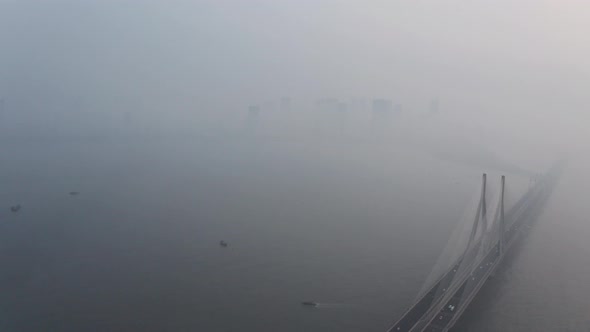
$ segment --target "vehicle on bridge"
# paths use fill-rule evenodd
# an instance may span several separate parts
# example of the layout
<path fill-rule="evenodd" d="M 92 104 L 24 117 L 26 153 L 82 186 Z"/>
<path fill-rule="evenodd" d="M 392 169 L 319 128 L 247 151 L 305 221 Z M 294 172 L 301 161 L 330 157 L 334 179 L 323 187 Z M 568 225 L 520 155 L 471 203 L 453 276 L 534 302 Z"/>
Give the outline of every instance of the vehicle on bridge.
<path fill-rule="evenodd" d="M 509 211 L 504 212 L 504 199 L 505 177 L 501 177 L 500 199 L 491 220 L 491 224 L 487 226 L 486 185 L 486 174 L 483 174 L 481 196 L 468 242 L 464 251 L 446 271 L 426 289 L 393 326 L 387 332 L 395 332 L 399 331 L 412 332 L 424 331 L 433 332 L 442 332 L 451 329 L 494 271 L 502 261 L 506 253 L 525 232 L 537 218 L 543 205 L 549 197 L 561 172 L 562 164 L 557 164 L 545 175 L 537 178 L 534 184 L 517 202 Z"/>

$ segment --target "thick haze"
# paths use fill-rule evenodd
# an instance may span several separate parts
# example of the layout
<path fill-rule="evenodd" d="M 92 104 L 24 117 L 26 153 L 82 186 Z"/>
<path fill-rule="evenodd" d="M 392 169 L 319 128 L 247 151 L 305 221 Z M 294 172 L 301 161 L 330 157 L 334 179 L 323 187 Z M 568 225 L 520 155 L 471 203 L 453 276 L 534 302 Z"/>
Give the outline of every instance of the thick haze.
<path fill-rule="evenodd" d="M 564 156 L 570 164 L 524 248 L 489 285 L 466 330 L 558 331 L 571 324 L 588 327 L 590 246 L 589 210 L 584 193 L 588 189 L 590 101 L 590 2 L 579 0 L 408 0 L 404 1 L 242 0 L 165 1 L 141 0 L 0 0 L 0 264 L 0 331 L 383 331 L 403 314 L 427 280 L 436 280 L 464 250 L 479 201 L 482 172 L 488 173 L 489 211 L 498 211 L 500 174 L 506 175 L 506 211 L 515 206 L 524 193 L 534 187 L 536 175 Z M 319 307 L 301 307 L 301 301 L 318 301 Z"/>
<path fill-rule="evenodd" d="M 545 136 L 548 131 L 559 133 L 565 143 L 580 139 L 589 118 L 587 90 L 590 71 L 590 46 L 583 42 L 590 27 L 590 5 L 583 1 L 402 1 L 19 1 L 1 0 L 0 5 L 0 94 L 4 99 L 4 113 L 18 113 L 19 125 L 10 128 L 58 131 L 65 128 L 114 127 L 123 112 L 134 112 L 148 126 L 220 129 L 242 119 L 246 106 L 290 96 L 295 104 L 305 108 L 319 98 L 386 97 L 404 105 L 404 112 L 425 111 L 430 98 L 438 98 L 446 113 L 458 113 L 469 123 L 492 123 L 493 133 L 513 133 L 526 142 Z"/>

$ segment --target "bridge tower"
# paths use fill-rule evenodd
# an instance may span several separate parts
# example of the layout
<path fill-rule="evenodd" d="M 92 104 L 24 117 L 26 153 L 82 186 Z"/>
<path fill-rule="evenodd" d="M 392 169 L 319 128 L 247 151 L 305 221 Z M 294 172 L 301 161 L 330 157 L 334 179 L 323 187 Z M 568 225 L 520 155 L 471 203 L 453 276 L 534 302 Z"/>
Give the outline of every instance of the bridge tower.
<path fill-rule="evenodd" d="M 472 228 L 469 240 L 465 252 L 467 252 L 475 238 L 477 232 L 480 218 L 484 224 L 482 227 L 483 231 L 487 228 L 486 213 L 487 213 L 486 202 L 486 186 L 487 176 L 485 172 L 482 176 L 482 190 L 479 204 L 477 210 L 474 222 Z"/>
<path fill-rule="evenodd" d="M 487 176 L 484 172 L 483 176 L 482 201 L 481 219 L 482 223 L 482 231 L 486 231 L 488 226 L 487 223 L 487 214 L 486 193 L 486 189 L 487 187 L 486 182 Z"/>
<path fill-rule="evenodd" d="M 499 250 L 500 254 L 502 254 L 504 250 L 504 245 L 505 245 L 504 241 L 505 229 L 504 207 L 504 203 L 505 181 L 505 177 L 506 176 L 502 175 L 501 180 L 501 187 L 500 206 L 500 210 L 499 231 Z"/>

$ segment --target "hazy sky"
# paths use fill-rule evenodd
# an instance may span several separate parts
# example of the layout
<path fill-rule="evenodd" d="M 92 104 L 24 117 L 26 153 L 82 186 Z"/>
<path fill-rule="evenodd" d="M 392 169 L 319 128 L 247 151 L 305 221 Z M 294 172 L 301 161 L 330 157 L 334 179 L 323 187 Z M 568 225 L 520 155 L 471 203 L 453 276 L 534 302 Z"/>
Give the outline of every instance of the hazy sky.
<path fill-rule="evenodd" d="M 131 109 L 154 113 L 242 111 L 247 104 L 286 95 L 309 101 L 319 97 L 386 96 L 411 104 L 426 103 L 432 97 L 439 97 L 448 108 L 460 111 L 492 114 L 499 117 L 516 114 L 524 121 L 533 114 L 548 127 L 558 123 L 579 123 L 587 120 L 588 92 L 590 72 L 590 46 L 585 35 L 590 29 L 590 4 L 583 0 L 365 1 L 266 1 L 240 0 L 188 1 L 54 0 L 50 1 L 0 0 L 0 93 L 15 110 L 37 113 L 41 111 L 116 112 Z"/>

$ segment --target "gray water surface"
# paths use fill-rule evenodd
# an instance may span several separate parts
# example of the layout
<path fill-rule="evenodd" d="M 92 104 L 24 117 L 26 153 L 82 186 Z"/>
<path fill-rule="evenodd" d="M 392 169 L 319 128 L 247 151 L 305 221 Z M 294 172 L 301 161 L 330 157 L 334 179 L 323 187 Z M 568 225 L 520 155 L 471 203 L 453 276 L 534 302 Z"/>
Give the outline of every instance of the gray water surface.
<path fill-rule="evenodd" d="M 399 147 L 367 144 L 284 142 L 265 140 L 224 140 L 180 139 L 148 141 L 32 142 L 5 145 L 1 161 L 0 214 L 0 328 L 5 331 L 385 331 L 415 298 L 457 222 L 478 189 L 481 170 L 457 165 Z M 519 323 L 540 314 L 534 304 L 547 298 L 536 294 L 545 282 L 558 283 L 552 292 L 565 292 L 575 298 L 576 291 L 545 272 L 565 269 L 548 267 L 547 259 L 559 265 L 570 262 L 533 250 L 534 242 L 552 238 L 550 222 L 541 223 L 512 265 L 494 283 L 501 293 L 487 303 L 476 303 L 475 322 L 463 323 L 465 330 L 481 330 L 484 325 L 494 330 L 506 330 L 502 322 Z M 9 205 L 19 203 L 24 207 L 19 214 L 10 214 Z M 539 267 L 547 279 L 530 282 Z M 318 308 L 302 307 L 301 300 L 322 303 Z M 228 249 L 218 246 L 220 239 L 229 242 Z M 585 279 L 579 273 L 574 282 L 581 285 Z M 68 196 L 69 191 L 81 191 L 80 196 Z"/>

